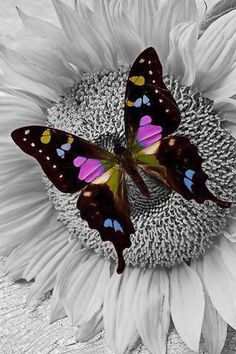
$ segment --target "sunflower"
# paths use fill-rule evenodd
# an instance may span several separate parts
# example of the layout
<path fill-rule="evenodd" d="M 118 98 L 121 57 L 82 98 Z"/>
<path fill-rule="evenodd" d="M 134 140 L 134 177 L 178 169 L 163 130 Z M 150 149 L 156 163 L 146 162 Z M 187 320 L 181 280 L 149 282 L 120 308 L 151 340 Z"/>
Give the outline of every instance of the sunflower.
<path fill-rule="evenodd" d="M 61 28 L 18 11 L 23 24 L 23 30 L 0 49 L 1 90 L 5 95 L 0 97 L 1 127 L 0 137 L 1 145 L 0 175 L 1 191 L 0 251 L 2 256 L 8 256 L 4 271 L 13 279 L 34 280 L 27 301 L 34 301 L 53 288 L 51 322 L 67 316 L 77 328 L 77 340 L 82 341 L 92 338 L 104 328 L 106 341 L 116 354 L 128 353 L 140 337 L 148 350 L 154 354 L 165 353 L 168 333 L 171 321 L 184 342 L 191 350 L 198 351 L 201 333 L 210 354 L 220 353 L 225 342 L 228 324 L 236 329 L 235 293 L 236 289 L 236 222 L 234 206 L 235 198 L 235 131 L 236 58 L 235 53 L 236 9 L 218 18 L 199 37 L 201 16 L 194 0 L 168 0 L 163 3 L 156 0 L 133 0 L 97 0 L 92 2 L 76 1 L 74 10 L 59 0 L 52 0 L 61 24 Z M 41 171 L 38 165 L 15 146 L 10 137 L 11 131 L 21 126 L 35 124 L 46 125 L 76 134 L 110 150 L 114 137 L 123 138 L 124 91 L 130 66 L 139 53 L 148 46 L 153 46 L 159 54 L 165 72 L 165 82 L 178 104 L 182 119 L 176 134 L 189 136 L 205 159 L 203 167 L 209 177 L 209 187 L 217 195 L 232 202 L 232 209 L 221 209 L 209 201 L 201 205 L 185 199 L 150 180 L 146 181 L 151 192 L 150 198 L 146 199 L 130 184 L 128 189 L 132 218 L 136 231 L 131 238 L 132 246 L 123 253 L 127 266 L 121 277 L 116 274 L 116 256 L 111 244 L 101 242 L 99 235 L 81 219 L 76 204 L 78 194 L 63 194 L 56 189 Z"/>

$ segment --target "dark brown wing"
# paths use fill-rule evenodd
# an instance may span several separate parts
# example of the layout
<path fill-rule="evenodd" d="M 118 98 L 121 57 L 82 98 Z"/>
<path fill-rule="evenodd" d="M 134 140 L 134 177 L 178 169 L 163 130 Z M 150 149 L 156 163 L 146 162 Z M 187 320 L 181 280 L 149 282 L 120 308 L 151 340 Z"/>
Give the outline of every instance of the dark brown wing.
<path fill-rule="evenodd" d="M 164 185 L 178 193 L 188 200 L 194 199 L 197 203 L 202 203 L 206 200 L 211 200 L 217 204 L 220 208 L 229 208 L 231 204 L 230 202 L 222 200 L 212 194 L 206 185 L 207 175 L 202 169 L 202 164 L 203 160 L 198 153 L 198 149 L 196 145 L 192 144 L 187 137 L 171 136 L 166 138 L 165 138 L 155 144 L 140 151 L 136 154 L 134 156 L 139 166 L 146 172 L 160 181 L 164 183 Z"/>
<path fill-rule="evenodd" d="M 130 236 L 135 231 L 129 214 L 128 203 L 126 190 L 125 177 L 124 173 L 116 166 L 108 171 L 106 178 L 106 174 L 89 185 L 82 191 L 78 201 L 78 209 L 80 210 L 81 216 L 84 219 L 88 222 L 90 228 L 98 230 L 100 234 L 102 241 L 110 241 L 114 245 L 118 258 L 118 264 L 117 273 L 122 273 L 125 267 L 125 264 L 123 256 L 123 250 L 131 246 Z"/>
<path fill-rule="evenodd" d="M 130 151 L 137 151 L 145 147 L 150 145 L 174 132 L 177 128 L 180 122 L 180 113 L 177 104 L 172 95 L 163 82 L 163 75 L 161 63 L 155 49 L 150 47 L 142 52 L 135 61 L 130 71 L 126 88 L 125 101 L 125 128 L 127 144 Z"/>
<path fill-rule="evenodd" d="M 115 159 L 113 155 L 99 147 L 87 141 L 72 134 L 56 129 L 49 128 L 44 126 L 27 126 L 17 129 L 12 132 L 12 137 L 15 143 L 26 153 L 32 156 L 38 161 L 46 175 L 59 190 L 65 193 L 72 193 L 79 190 L 96 178 L 104 173 L 115 164 Z"/>

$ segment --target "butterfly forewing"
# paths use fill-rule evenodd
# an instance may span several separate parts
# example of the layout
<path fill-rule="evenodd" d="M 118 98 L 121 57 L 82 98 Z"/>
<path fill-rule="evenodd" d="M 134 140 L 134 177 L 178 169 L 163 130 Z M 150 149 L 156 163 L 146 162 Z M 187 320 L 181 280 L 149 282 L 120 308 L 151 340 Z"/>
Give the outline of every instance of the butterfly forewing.
<path fill-rule="evenodd" d="M 40 164 L 46 175 L 59 190 L 66 193 L 73 193 L 83 188 L 87 183 L 91 182 L 96 178 L 101 175 L 114 165 L 114 156 L 99 147 L 72 134 L 56 129 L 49 128 L 44 126 L 27 126 L 16 130 L 12 133 L 12 137 L 16 144 L 26 153 L 34 157 Z"/>
<path fill-rule="evenodd" d="M 157 54 L 153 48 L 148 48 L 140 54 L 134 63 L 130 71 L 127 83 L 125 99 L 125 127 L 127 142 L 130 151 L 135 152 L 156 142 L 166 136 L 174 132 L 177 128 L 180 122 L 180 112 L 176 103 L 163 81 L 162 74 L 162 67 Z"/>

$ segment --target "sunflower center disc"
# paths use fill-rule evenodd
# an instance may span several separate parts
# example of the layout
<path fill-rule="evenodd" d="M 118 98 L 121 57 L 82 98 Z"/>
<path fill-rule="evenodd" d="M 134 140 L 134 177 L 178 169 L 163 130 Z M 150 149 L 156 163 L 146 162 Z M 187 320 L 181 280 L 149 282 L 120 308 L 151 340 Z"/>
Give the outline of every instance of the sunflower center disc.
<path fill-rule="evenodd" d="M 186 201 L 179 195 L 164 188 L 156 181 L 148 177 L 144 177 L 151 193 L 150 199 L 144 198 L 134 186 L 131 181 L 127 180 L 131 216 L 136 232 L 131 238 L 132 246 L 124 251 L 124 256 L 127 264 L 141 267 L 172 266 L 177 263 L 197 257 L 205 252 L 209 248 L 216 237 L 220 235 L 226 223 L 226 217 L 231 211 L 217 207 L 214 203 L 207 201 L 201 206 L 194 201 Z M 100 73 L 94 73 L 84 74 L 80 83 L 71 89 L 65 97 L 48 111 L 48 125 L 69 132 L 94 142 L 112 152 L 114 137 L 124 141 L 124 98 L 125 88 L 129 67 L 121 67 L 113 71 L 107 70 Z M 231 200 L 235 194 L 235 188 L 233 182 L 233 173 L 235 158 L 234 148 L 235 141 L 221 126 L 221 117 L 214 112 L 211 101 L 205 98 L 198 92 L 194 92 L 188 87 L 181 87 L 178 81 L 170 77 L 165 79 L 166 84 L 171 91 L 181 110 L 182 119 L 179 127 L 175 134 L 189 137 L 198 147 L 201 155 L 205 160 L 202 167 L 209 177 L 207 184 L 213 193 L 220 197 Z M 49 196 L 58 212 L 58 218 L 68 227 L 71 238 L 78 238 L 86 246 L 110 259 L 116 259 L 116 255 L 111 242 L 102 242 L 97 231 L 89 228 L 87 222 L 82 220 L 76 205 L 79 193 L 71 194 L 64 194 L 60 192 L 44 177 Z"/>

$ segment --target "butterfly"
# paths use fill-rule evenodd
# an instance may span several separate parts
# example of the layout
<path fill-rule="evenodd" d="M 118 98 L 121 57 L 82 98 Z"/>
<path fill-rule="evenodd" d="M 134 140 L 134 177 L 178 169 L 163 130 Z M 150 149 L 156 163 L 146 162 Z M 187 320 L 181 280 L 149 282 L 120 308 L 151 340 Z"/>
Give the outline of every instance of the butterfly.
<path fill-rule="evenodd" d="M 108 152 L 95 144 L 69 133 L 57 129 L 41 126 L 28 126 L 17 129 L 12 132 L 12 137 L 15 143 L 26 153 L 32 156 L 38 161 L 46 175 L 61 192 L 70 193 L 81 191 L 77 204 L 82 219 L 88 222 L 89 227 L 98 231 L 102 240 L 112 242 L 116 251 L 118 260 L 117 273 L 123 273 L 125 266 L 123 251 L 131 246 L 130 236 L 136 231 L 131 220 L 126 185 L 126 176 L 129 175 L 138 189 L 146 198 L 151 194 L 146 184 L 140 173 L 141 170 L 155 179 L 160 183 L 179 194 L 187 200 L 194 200 L 198 203 L 202 203 L 206 200 L 210 200 L 216 203 L 220 208 L 229 208 L 231 203 L 218 198 L 206 186 L 207 175 L 201 167 L 203 159 L 199 154 L 197 146 L 192 143 L 188 137 L 173 135 L 181 121 L 181 115 L 175 100 L 163 81 L 162 65 L 154 48 L 150 47 L 146 49 L 137 57 L 130 70 L 126 86 L 124 114 L 126 146 L 115 142 L 114 153 Z"/>

